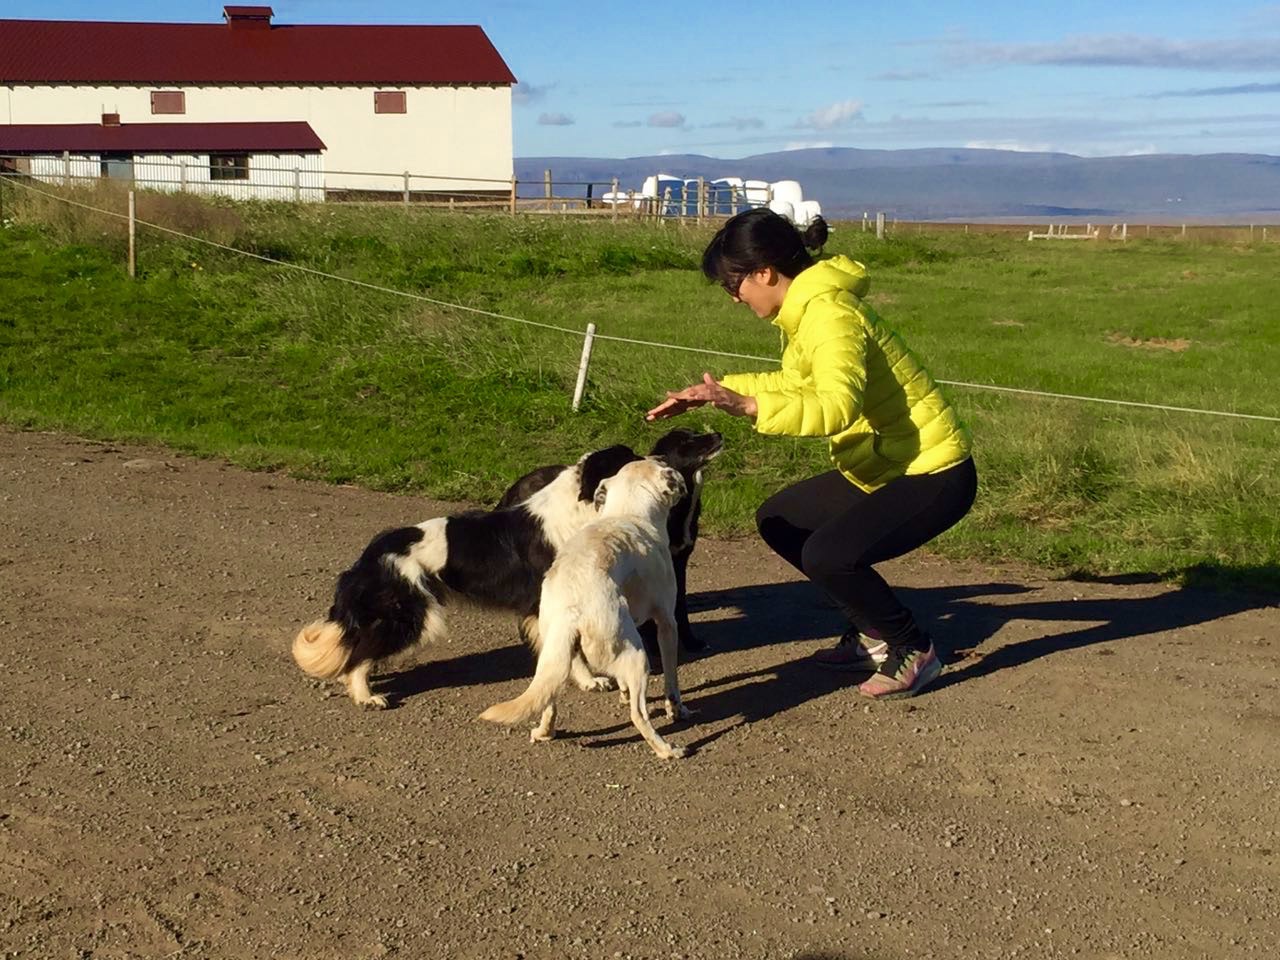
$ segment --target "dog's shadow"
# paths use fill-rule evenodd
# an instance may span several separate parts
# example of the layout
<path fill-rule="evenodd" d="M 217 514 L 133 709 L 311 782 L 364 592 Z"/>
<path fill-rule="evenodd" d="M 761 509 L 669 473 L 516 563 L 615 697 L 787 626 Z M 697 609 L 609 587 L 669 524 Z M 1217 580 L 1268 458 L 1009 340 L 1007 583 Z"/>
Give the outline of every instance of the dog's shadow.
<path fill-rule="evenodd" d="M 375 685 L 379 692 L 389 697 L 393 708 L 413 697 L 439 689 L 465 687 L 480 684 L 485 685 L 532 677 L 535 664 L 532 653 L 526 645 L 515 638 L 512 630 L 514 643 L 495 649 L 475 651 L 444 659 L 433 659 L 379 679 Z"/>

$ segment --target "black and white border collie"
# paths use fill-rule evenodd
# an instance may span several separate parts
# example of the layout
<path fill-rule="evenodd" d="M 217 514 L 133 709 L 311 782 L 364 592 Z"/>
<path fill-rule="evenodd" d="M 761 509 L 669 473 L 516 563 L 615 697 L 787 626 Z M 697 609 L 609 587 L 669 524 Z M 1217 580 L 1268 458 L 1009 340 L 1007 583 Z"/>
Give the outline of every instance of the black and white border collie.
<path fill-rule="evenodd" d="M 441 640 L 446 632 L 443 606 L 452 595 L 491 608 L 512 610 L 523 617 L 522 633 L 536 644 L 536 619 L 542 580 L 560 546 L 596 517 L 594 494 L 600 482 L 640 456 L 622 444 L 587 454 L 571 467 L 561 469 L 520 501 L 489 512 L 473 511 L 378 533 L 353 566 L 339 575 L 328 617 L 305 626 L 291 645 L 294 660 L 306 675 L 325 680 L 341 680 L 356 705 L 380 708 L 387 706 L 386 696 L 372 694 L 367 679 L 376 662 L 408 649 L 424 638 L 429 642 Z"/>
<path fill-rule="evenodd" d="M 704 467 L 722 451 L 723 436 L 716 432 L 700 434 L 686 428 L 676 428 L 659 438 L 648 455 L 662 460 L 681 474 L 688 493 L 670 510 L 667 521 L 667 530 L 677 587 L 676 614 L 680 648 L 690 652 L 702 651 L 706 645 L 694 633 L 690 625 L 687 606 L 687 567 L 697 540 Z M 558 478 L 569 466 L 554 465 L 539 468 L 520 478 L 507 491 L 497 505 L 498 509 L 510 507 L 525 500 Z M 654 624 L 650 621 L 641 625 L 641 633 L 654 663 L 660 658 Z M 584 501 L 594 497 L 595 492 L 583 484 L 581 494 Z M 642 459 L 632 452 L 632 459 Z"/>

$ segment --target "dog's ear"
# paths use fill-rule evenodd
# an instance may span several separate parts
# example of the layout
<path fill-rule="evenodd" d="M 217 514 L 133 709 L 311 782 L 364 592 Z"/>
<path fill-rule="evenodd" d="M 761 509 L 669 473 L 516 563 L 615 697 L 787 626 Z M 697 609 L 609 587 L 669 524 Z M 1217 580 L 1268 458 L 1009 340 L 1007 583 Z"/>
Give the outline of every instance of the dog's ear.
<path fill-rule="evenodd" d="M 593 502 L 595 509 L 600 510 L 605 504 L 608 492 L 609 483 L 609 479 L 603 479 L 597 486 L 593 498 Z"/>
<path fill-rule="evenodd" d="M 594 495 L 600 481 L 617 473 L 620 468 L 628 463 L 641 459 L 631 448 L 622 444 L 585 454 L 579 461 L 580 481 L 579 500 L 585 501 L 594 499 Z"/>
<path fill-rule="evenodd" d="M 661 472 L 661 476 L 669 505 L 673 506 L 681 500 L 687 493 L 687 486 L 680 472 L 671 467 L 664 467 Z"/>

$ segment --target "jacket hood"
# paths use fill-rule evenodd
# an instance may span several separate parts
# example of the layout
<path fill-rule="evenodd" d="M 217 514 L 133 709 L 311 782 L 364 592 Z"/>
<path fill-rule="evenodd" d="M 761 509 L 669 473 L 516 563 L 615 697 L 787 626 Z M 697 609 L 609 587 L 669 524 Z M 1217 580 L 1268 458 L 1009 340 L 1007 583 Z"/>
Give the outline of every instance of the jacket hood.
<path fill-rule="evenodd" d="M 821 261 L 804 270 L 793 279 L 774 323 L 789 337 L 794 335 L 807 304 L 816 297 L 832 293 L 846 292 L 859 299 L 863 298 L 869 289 L 870 282 L 864 265 L 845 255 L 837 255 Z"/>

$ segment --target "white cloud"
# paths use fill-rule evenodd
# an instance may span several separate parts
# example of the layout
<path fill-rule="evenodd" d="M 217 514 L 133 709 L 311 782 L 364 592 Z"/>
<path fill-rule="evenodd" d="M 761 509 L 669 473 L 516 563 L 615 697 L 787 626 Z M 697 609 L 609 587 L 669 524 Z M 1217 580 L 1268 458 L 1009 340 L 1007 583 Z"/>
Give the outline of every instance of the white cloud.
<path fill-rule="evenodd" d="M 563 113 L 553 112 L 553 113 L 541 113 L 537 122 L 539 125 L 560 126 L 574 125 L 575 121 L 572 117 Z"/>
<path fill-rule="evenodd" d="M 935 79 L 935 75 L 929 71 L 888 71 L 872 76 L 873 80 L 892 82 L 911 82 L 921 80 L 930 80 Z"/>
<path fill-rule="evenodd" d="M 796 127 L 826 130 L 845 126 L 852 122 L 862 119 L 863 102 L 855 99 L 850 99 L 830 104 L 815 111 L 797 123 Z"/>
<path fill-rule="evenodd" d="M 833 141 L 792 141 L 785 144 L 781 149 L 787 151 L 813 149 L 822 149 L 834 147 Z"/>
<path fill-rule="evenodd" d="M 757 117 L 735 117 L 725 120 L 701 125 L 706 128 L 734 129 L 739 131 L 751 129 L 759 129 L 764 127 L 764 121 Z"/>
<path fill-rule="evenodd" d="M 539 86 L 521 80 L 512 87 L 512 102 L 518 106 L 527 106 L 543 100 L 554 84 Z"/>
<path fill-rule="evenodd" d="M 1007 140 L 975 140 L 964 143 L 964 147 L 969 149 L 1000 150 L 1020 152 L 1055 152 L 1053 146 L 1047 143 L 1031 143 Z"/>
<path fill-rule="evenodd" d="M 1013 64 L 1100 67 L 1142 67 L 1223 71 L 1280 69 L 1280 45 L 1271 37 L 1227 41 L 1207 40 L 1182 41 L 1150 36 L 1114 34 L 1073 36 L 1057 42 L 1000 44 L 957 42 L 949 45 L 948 57 L 954 63 Z"/>
<path fill-rule="evenodd" d="M 683 114 L 675 111 L 664 111 L 650 115 L 647 121 L 648 127 L 667 128 L 683 128 L 686 123 L 686 119 Z"/>

